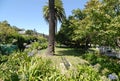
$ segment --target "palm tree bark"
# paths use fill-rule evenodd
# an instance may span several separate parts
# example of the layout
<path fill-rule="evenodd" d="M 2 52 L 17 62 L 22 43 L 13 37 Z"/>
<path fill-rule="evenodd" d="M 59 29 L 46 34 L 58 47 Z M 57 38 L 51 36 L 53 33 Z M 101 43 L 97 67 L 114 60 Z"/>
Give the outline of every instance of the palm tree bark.
<path fill-rule="evenodd" d="M 57 34 L 57 20 L 55 20 L 55 34 Z"/>
<path fill-rule="evenodd" d="M 55 15 L 54 4 L 54 0 L 49 0 L 49 42 L 47 52 L 48 55 L 54 55 L 55 49 L 55 44 L 54 46 L 55 42 Z"/>

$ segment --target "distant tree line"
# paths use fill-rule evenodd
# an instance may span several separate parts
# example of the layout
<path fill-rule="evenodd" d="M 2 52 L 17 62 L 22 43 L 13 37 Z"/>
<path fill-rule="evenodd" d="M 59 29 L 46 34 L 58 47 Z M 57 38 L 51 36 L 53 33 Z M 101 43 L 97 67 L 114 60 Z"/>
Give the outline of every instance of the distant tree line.
<path fill-rule="evenodd" d="M 24 43 L 29 44 L 30 44 L 35 41 L 40 41 L 40 43 L 47 42 L 47 39 L 45 37 L 46 35 L 41 34 L 37 32 L 34 30 L 26 30 L 24 34 L 20 34 L 19 31 L 23 31 L 23 29 L 21 29 L 15 26 L 11 26 L 7 21 L 3 21 L 1 22 L 0 23 L 0 43 L 1 45 L 5 45 L 9 44 L 16 45 L 18 48 L 18 50 L 23 51 L 24 51 L 25 47 Z"/>

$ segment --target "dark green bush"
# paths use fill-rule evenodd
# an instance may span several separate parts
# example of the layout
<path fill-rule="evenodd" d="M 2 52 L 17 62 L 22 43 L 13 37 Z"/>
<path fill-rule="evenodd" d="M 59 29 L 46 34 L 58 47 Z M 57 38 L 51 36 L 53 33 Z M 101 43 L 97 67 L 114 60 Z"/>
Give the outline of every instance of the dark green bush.
<path fill-rule="evenodd" d="M 0 50 L 1 54 L 5 54 L 4 55 L 6 54 L 10 54 L 16 51 L 17 51 L 18 47 L 15 45 L 8 44 L 2 45 L 1 43 L 0 48 Z"/>
<path fill-rule="evenodd" d="M 104 55 L 96 54 L 84 54 L 82 57 L 85 59 L 90 62 L 90 64 L 94 66 L 96 64 L 100 64 L 101 66 L 100 71 L 99 69 L 100 74 L 103 74 L 103 71 L 106 69 L 107 70 L 105 74 L 106 74 L 107 77 L 108 75 L 108 74 L 112 73 L 116 73 L 118 76 L 120 80 L 120 74 L 119 76 L 120 71 L 119 67 L 120 69 L 120 63 L 118 63 L 119 59 L 110 57 Z"/>

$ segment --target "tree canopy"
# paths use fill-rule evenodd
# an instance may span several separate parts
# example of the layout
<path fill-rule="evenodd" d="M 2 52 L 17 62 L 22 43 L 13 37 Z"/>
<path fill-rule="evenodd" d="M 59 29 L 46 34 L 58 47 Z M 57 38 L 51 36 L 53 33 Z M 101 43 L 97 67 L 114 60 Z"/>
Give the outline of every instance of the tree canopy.
<path fill-rule="evenodd" d="M 58 34 L 58 41 L 60 42 L 67 45 L 68 44 L 72 46 L 81 46 L 83 45 L 87 47 L 90 45 L 88 44 L 101 45 L 105 45 L 116 46 L 116 42 L 115 42 L 118 37 L 120 37 L 120 31 L 119 33 L 120 27 L 120 1 L 118 0 L 109 0 L 111 1 L 103 0 L 89 0 L 85 6 L 84 10 L 76 9 L 72 11 L 72 15 L 68 18 L 62 23 L 61 28 Z M 66 38 L 64 39 L 63 39 L 64 36 Z M 61 40 L 60 37 L 62 37 L 62 38 Z M 64 43 L 62 42 L 64 41 Z"/>
<path fill-rule="evenodd" d="M 58 21 L 61 22 L 65 19 L 66 15 L 65 17 L 65 13 L 62 1 L 60 0 L 55 0 L 55 8 L 54 6 L 55 12 L 55 33 L 57 33 L 57 23 Z M 49 9 L 48 2 L 43 8 L 43 16 L 46 21 L 49 22 Z"/>

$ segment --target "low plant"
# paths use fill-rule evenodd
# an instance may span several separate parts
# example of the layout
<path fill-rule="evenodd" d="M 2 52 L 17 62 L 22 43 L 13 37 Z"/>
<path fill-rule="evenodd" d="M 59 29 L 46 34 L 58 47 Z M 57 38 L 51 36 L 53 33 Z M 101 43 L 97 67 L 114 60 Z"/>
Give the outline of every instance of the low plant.
<path fill-rule="evenodd" d="M 108 57 L 103 56 L 88 54 L 83 55 L 84 59 L 88 60 L 91 63 L 89 64 L 79 64 L 75 70 L 68 70 L 71 72 L 67 72 L 70 74 L 61 74 L 59 70 L 54 66 L 53 65 L 52 61 L 48 58 L 42 57 L 35 56 L 37 55 L 29 56 L 27 53 L 23 52 L 20 52 L 16 53 L 9 55 L 7 61 L 0 64 L 0 79 L 1 79 L 5 81 L 109 81 L 108 77 L 107 79 L 109 73 L 114 73 L 118 75 L 119 78 L 120 76 L 119 65 L 116 64 L 114 59 L 106 58 Z M 105 64 L 104 65 L 105 60 L 107 63 L 108 61 L 111 63 Z M 96 63 L 98 64 L 95 64 Z"/>
<path fill-rule="evenodd" d="M 85 54 L 81 57 L 83 58 L 88 61 L 89 61 L 92 66 L 97 65 L 95 64 L 99 64 L 101 67 L 99 71 L 100 74 L 103 75 L 107 76 L 112 73 L 116 73 L 118 76 L 120 80 L 120 74 L 119 76 L 120 68 L 119 70 L 120 66 L 120 63 L 118 63 L 119 59 L 110 57 L 103 55 L 97 54 L 93 54 L 87 53 L 89 54 Z"/>
<path fill-rule="evenodd" d="M 54 66 L 51 66 L 51 61 L 48 59 L 43 59 L 39 57 L 34 56 L 32 57 L 29 56 L 25 53 L 15 53 L 17 54 L 13 54 L 10 56 L 9 57 L 7 62 L 1 64 L 0 67 L 0 79 L 4 80 L 5 81 L 49 81 L 47 80 L 52 81 L 54 81 L 58 79 L 62 78 L 59 72 Z"/>

